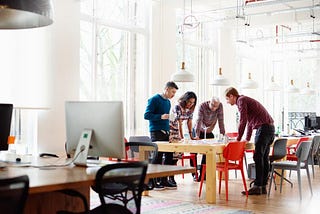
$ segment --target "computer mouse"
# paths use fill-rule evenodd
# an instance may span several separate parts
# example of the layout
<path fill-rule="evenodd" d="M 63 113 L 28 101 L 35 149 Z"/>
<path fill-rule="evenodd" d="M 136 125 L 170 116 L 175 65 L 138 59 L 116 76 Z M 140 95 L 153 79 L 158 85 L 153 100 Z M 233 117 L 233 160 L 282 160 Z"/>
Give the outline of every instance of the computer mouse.
<path fill-rule="evenodd" d="M 59 158 L 59 156 L 55 154 L 49 153 L 41 153 L 40 152 L 39 157 L 52 157 Z"/>

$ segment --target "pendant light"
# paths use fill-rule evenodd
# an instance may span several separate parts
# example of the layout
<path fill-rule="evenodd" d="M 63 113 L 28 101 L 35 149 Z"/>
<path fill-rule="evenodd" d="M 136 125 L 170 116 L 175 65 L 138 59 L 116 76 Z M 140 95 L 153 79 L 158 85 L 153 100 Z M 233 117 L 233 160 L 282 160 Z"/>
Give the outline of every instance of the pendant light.
<path fill-rule="evenodd" d="M 310 88 L 310 85 L 308 81 L 307 84 L 306 88 L 302 89 L 301 94 L 306 95 L 315 95 L 316 93 L 316 91 Z"/>
<path fill-rule="evenodd" d="M 295 87 L 293 79 L 292 81 L 291 79 L 290 84 L 287 89 L 286 92 L 291 93 L 298 93 L 301 91 L 296 87 Z"/>
<path fill-rule="evenodd" d="M 171 80 L 175 82 L 194 82 L 195 80 L 195 78 L 193 74 L 192 73 L 185 70 L 185 61 L 184 63 L 185 57 L 185 51 L 184 34 L 184 28 L 183 26 L 181 31 L 182 41 L 182 60 L 181 69 L 180 69 L 171 76 Z M 184 2 L 184 15 L 185 13 L 185 0 Z M 185 15 L 184 16 L 185 18 Z"/>
<path fill-rule="evenodd" d="M 194 82 L 194 78 L 195 79 L 193 74 L 185 70 L 185 62 L 182 62 L 181 67 L 181 69 L 176 72 L 171 76 L 171 80 L 175 82 Z"/>
<path fill-rule="evenodd" d="M 214 85 L 220 86 L 224 86 L 229 85 L 229 80 L 222 75 L 222 69 L 220 66 L 218 73 L 218 75 L 216 76 L 211 84 Z"/>
<path fill-rule="evenodd" d="M 23 29 L 41 27 L 49 25 L 53 23 L 52 17 L 53 13 L 52 0 L 0 0 L 0 29 Z"/>
<path fill-rule="evenodd" d="M 258 83 L 256 81 L 252 80 L 251 75 L 251 73 L 248 73 L 248 79 L 242 83 L 241 83 L 240 87 L 243 89 L 254 89 L 258 88 Z"/>
<path fill-rule="evenodd" d="M 280 91 L 281 89 L 281 87 L 274 81 L 274 77 L 272 75 L 271 80 L 271 81 L 266 89 L 268 91 Z"/>

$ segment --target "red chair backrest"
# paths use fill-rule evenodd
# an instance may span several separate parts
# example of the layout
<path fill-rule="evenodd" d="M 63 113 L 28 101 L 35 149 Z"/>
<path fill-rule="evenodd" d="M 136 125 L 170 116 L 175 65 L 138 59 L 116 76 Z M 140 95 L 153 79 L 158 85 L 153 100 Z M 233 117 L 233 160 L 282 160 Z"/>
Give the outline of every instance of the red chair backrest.
<path fill-rule="evenodd" d="M 225 158 L 226 162 L 231 161 L 239 161 L 240 165 L 243 159 L 245 146 L 246 142 L 242 141 L 244 142 L 235 141 L 237 142 L 232 142 L 228 143 L 223 152 L 223 157 Z"/>
<path fill-rule="evenodd" d="M 309 139 L 309 137 L 301 137 L 298 141 L 296 146 L 295 149 L 296 150 L 302 142 L 308 141 Z"/>
<path fill-rule="evenodd" d="M 230 138 L 236 138 L 238 136 L 238 132 L 229 132 L 231 133 L 226 133 L 226 137 L 227 136 Z"/>
<path fill-rule="evenodd" d="M 301 142 L 308 141 L 309 139 L 309 137 L 302 137 L 298 140 L 297 144 L 297 148 L 298 146 Z"/>

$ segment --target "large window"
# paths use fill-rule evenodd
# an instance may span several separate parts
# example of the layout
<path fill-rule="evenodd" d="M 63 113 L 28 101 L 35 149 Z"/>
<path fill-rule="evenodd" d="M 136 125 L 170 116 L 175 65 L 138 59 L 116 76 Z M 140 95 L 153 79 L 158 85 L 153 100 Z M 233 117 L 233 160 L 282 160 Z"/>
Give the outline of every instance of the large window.
<path fill-rule="evenodd" d="M 181 62 L 185 61 L 186 65 L 186 69 L 194 74 L 196 78 L 196 84 L 188 83 L 181 84 L 178 93 L 182 94 L 187 91 L 193 90 L 197 94 L 198 98 L 198 104 L 209 99 L 215 94 L 213 87 L 210 83 L 213 79 L 214 73 L 217 68 L 216 57 L 216 50 L 215 46 L 218 42 L 218 28 L 212 23 L 203 23 L 199 24 L 196 28 L 192 29 L 187 28 L 182 26 L 182 20 L 183 16 L 178 10 L 177 15 L 177 48 L 177 67 L 180 67 Z"/>
<path fill-rule="evenodd" d="M 126 136 L 145 133 L 146 127 L 142 120 L 145 107 L 144 105 L 147 98 L 147 92 L 148 82 L 143 78 L 148 76 L 147 71 L 149 60 L 147 52 L 149 39 L 149 26 L 147 25 L 149 16 L 148 1 L 144 0 L 86 0 L 81 2 L 81 45 L 80 55 L 81 59 L 80 72 L 80 99 L 85 100 L 120 100 L 124 102 L 125 126 L 125 132 Z"/>
<path fill-rule="evenodd" d="M 285 131 L 287 126 L 290 122 L 288 119 L 289 112 L 316 112 L 319 116 L 319 93 L 317 92 L 319 89 L 316 82 L 316 78 L 319 74 L 319 69 L 320 58 L 315 50 L 316 48 L 313 43 L 307 42 L 309 37 L 303 36 L 309 34 L 298 34 L 293 37 L 286 37 L 284 36 L 277 38 L 271 36 L 266 38 L 257 38 L 257 35 L 250 35 L 249 31 L 249 35 L 243 44 L 239 45 L 237 53 L 237 68 L 241 79 L 245 79 L 248 72 L 252 73 L 252 79 L 256 80 L 259 84 L 259 89 L 249 89 L 245 90 L 244 94 L 254 97 L 263 103 L 275 120 L 275 125 Z M 280 86 L 280 91 L 269 91 L 265 90 L 270 83 L 272 77 Z M 300 93 L 289 93 L 286 91 L 292 79 L 295 86 L 300 89 Z M 250 29 L 256 34 L 271 31 L 271 27 L 263 26 L 258 30 L 254 28 Z M 316 94 L 305 94 L 301 93 L 306 88 L 308 81 L 311 88 L 316 90 Z"/>

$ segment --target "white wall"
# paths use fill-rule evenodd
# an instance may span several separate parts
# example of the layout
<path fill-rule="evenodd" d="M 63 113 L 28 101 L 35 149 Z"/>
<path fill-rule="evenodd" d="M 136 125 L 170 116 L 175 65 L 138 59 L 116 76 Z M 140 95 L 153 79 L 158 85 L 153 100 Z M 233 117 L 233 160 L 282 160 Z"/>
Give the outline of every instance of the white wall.
<path fill-rule="evenodd" d="M 50 104 L 51 111 L 40 111 L 38 126 L 38 146 L 39 152 L 45 152 L 64 153 L 65 133 L 65 127 L 64 104 L 65 100 L 78 100 L 79 84 L 79 29 L 80 31 L 79 24 L 80 16 L 79 1 L 71 0 L 54 0 L 54 7 L 55 11 L 54 22 L 52 26 L 51 44 L 52 48 L 50 59 L 51 59 L 50 63 L 52 67 L 50 74 L 50 84 L 48 85 L 50 93 L 49 95 L 51 106 Z"/>
<path fill-rule="evenodd" d="M 152 63 L 151 69 L 152 69 L 150 89 L 151 94 L 159 93 L 162 92 L 165 83 L 170 80 L 171 75 L 177 70 L 176 63 L 176 36 L 175 7 L 177 3 L 176 1 L 168 0 L 163 0 L 159 1 L 153 1 L 152 8 L 153 8 L 152 21 L 152 33 L 151 37 L 152 39 L 151 43 L 152 57 L 151 61 Z"/>

